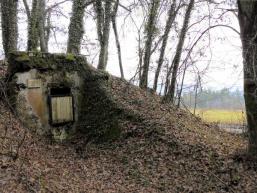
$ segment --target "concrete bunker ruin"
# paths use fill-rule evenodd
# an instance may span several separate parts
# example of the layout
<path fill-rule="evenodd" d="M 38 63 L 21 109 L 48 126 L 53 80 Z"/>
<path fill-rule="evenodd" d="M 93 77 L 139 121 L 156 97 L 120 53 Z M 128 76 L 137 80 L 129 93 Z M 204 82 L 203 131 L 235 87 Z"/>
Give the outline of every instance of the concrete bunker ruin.
<path fill-rule="evenodd" d="M 85 58 L 81 56 L 77 56 L 61 54 L 38 53 L 26 52 L 16 52 L 10 54 L 8 63 L 9 81 L 8 92 L 12 106 L 15 111 L 24 125 L 37 134 L 51 136 L 57 140 L 64 140 L 68 138 L 79 131 L 80 132 L 97 136 L 108 137 L 113 137 L 119 134 L 120 129 L 119 124 L 119 120 L 121 117 L 122 111 L 112 98 L 110 89 L 109 89 L 111 78 L 107 73 L 97 70 L 88 64 Z"/>

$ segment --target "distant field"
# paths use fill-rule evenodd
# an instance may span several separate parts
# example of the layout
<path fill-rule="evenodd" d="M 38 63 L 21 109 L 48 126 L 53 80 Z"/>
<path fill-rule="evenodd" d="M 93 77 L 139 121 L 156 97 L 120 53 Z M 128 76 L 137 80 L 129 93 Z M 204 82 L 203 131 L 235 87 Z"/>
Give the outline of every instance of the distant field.
<path fill-rule="evenodd" d="M 225 124 L 241 124 L 245 123 L 245 112 L 238 110 L 232 111 L 228 110 L 210 109 L 212 110 L 201 109 L 197 109 L 196 111 L 196 115 L 200 116 L 203 120 L 210 123 L 215 122 Z"/>

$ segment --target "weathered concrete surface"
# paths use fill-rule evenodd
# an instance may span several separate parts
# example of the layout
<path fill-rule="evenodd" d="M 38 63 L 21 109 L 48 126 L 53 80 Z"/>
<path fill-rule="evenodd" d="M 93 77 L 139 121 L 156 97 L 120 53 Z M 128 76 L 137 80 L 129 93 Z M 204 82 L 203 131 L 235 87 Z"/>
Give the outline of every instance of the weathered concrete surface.
<path fill-rule="evenodd" d="M 119 135 L 119 119 L 122 119 L 124 113 L 113 100 L 109 87 L 109 80 L 110 76 L 106 73 L 101 71 L 97 71 L 86 62 L 85 58 L 71 55 L 63 55 L 36 53 L 16 52 L 10 54 L 8 67 L 10 79 L 9 84 L 9 93 L 13 106 L 23 123 L 30 129 L 41 135 L 50 135 L 58 140 L 66 139 L 78 131 L 87 134 L 105 138 L 114 137 Z M 50 98 L 51 88 L 70 88 L 70 94 L 73 98 L 74 121 L 68 123 L 57 125 L 51 124 L 51 110 L 49 102 Z"/>
<path fill-rule="evenodd" d="M 67 84 L 71 87 L 71 94 L 76 98 L 78 95 L 79 89 L 75 89 L 79 87 L 79 77 L 77 73 L 71 72 L 64 74 L 58 71 L 54 73 L 47 71 L 41 72 L 36 69 L 33 69 L 27 72 L 19 73 L 15 74 L 17 82 L 15 82 L 19 87 L 17 94 L 18 99 L 20 99 L 16 101 L 16 107 L 18 114 L 27 125 L 38 133 L 42 134 L 46 134 L 51 132 L 49 101 L 48 100 L 50 90 L 52 85 L 58 87 Z M 29 87 L 29 82 L 34 80 L 40 81 L 40 87 Z M 77 111 L 74 111 L 74 115 L 77 120 L 78 114 L 77 116 Z M 74 106 L 78 105 L 76 102 Z"/>

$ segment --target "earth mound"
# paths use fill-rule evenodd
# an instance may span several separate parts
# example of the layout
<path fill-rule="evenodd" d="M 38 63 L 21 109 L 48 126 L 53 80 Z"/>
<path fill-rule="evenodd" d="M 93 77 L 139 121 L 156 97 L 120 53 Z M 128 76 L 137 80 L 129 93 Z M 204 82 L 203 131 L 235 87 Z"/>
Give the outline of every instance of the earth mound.
<path fill-rule="evenodd" d="M 162 104 L 159 96 L 142 90 L 116 77 L 111 76 L 108 80 L 108 93 L 117 106 L 126 114 L 119 122 L 121 130 L 119 137 L 108 141 L 100 141 L 93 137 L 78 135 L 70 141 L 65 143 L 57 143 L 46 138 L 34 135 L 21 125 L 19 121 L 1 101 L 0 108 L 0 142 L 1 146 L 0 161 L 0 188 L 2 192 L 138 192 L 215 192 L 219 193 L 224 192 L 257 192 L 257 168 L 255 162 L 247 159 L 243 156 L 247 146 L 247 140 L 240 135 L 230 134 L 203 123 L 200 119 L 185 111 L 166 104 Z"/>

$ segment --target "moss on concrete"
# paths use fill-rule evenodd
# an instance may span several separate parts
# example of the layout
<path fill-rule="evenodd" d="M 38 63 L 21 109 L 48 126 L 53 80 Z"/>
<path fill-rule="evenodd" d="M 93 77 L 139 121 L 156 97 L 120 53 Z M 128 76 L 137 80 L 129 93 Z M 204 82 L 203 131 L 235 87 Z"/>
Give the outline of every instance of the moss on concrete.
<path fill-rule="evenodd" d="M 66 55 L 66 59 L 70 61 L 74 61 L 75 60 L 75 56 L 73 54 L 69 53 Z"/>
<path fill-rule="evenodd" d="M 30 61 L 30 59 L 27 53 L 23 52 L 25 53 L 21 53 L 20 56 L 19 56 L 15 59 L 19 62 L 26 62 Z"/>

